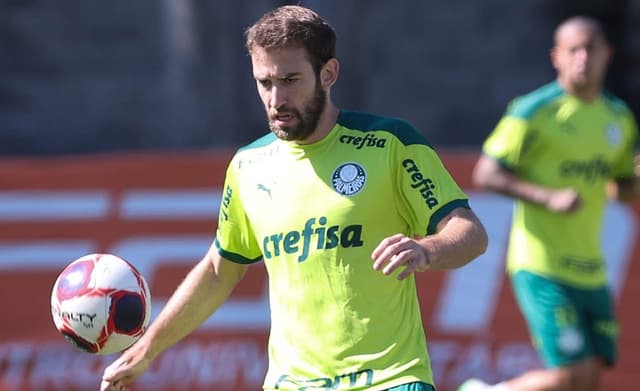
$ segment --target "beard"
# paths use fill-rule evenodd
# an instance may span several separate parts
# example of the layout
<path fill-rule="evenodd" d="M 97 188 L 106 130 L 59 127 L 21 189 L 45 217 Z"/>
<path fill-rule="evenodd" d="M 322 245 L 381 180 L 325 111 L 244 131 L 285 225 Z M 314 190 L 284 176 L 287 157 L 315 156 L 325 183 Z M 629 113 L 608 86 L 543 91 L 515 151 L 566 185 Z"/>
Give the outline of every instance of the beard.
<path fill-rule="evenodd" d="M 326 106 L 326 93 L 318 83 L 312 97 L 304 106 L 301 112 L 295 108 L 282 107 L 279 111 L 288 113 L 298 120 L 297 126 L 277 126 L 268 113 L 269 122 L 269 126 L 272 132 L 279 138 L 288 141 L 301 141 L 306 139 L 316 130 L 320 117 Z"/>

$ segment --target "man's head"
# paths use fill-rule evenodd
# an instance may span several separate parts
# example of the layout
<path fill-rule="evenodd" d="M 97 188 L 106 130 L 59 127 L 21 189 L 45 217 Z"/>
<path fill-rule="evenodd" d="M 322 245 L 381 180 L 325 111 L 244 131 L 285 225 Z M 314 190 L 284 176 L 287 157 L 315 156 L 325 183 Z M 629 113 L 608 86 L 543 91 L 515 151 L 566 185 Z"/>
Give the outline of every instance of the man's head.
<path fill-rule="evenodd" d="M 332 27 L 328 24 L 316 13 L 310 9 L 299 6 L 285 6 L 275 9 L 265 14 L 252 26 L 246 32 L 246 48 L 251 56 L 255 48 L 259 47 L 267 50 L 278 50 L 292 48 L 304 48 L 315 71 L 317 74 L 326 62 L 335 57 L 336 35 Z"/>
<path fill-rule="evenodd" d="M 565 89 L 582 97 L 592 98 L 600 92 L 606 75 L 606 71 L 612 55 L 612 50 L 604 34 L 600 23 L 594 19 L 587 17 L 578 16 L 567 19 L 556 28 L 554 38 L 554 45 L 551 51 L 551 61 L 558 74 L 558 80 Z"/>
<path fill-rule="evenodd" d="M 337 77 L 339 64 L 335 58 L 335 48 L 336 36 L 334 30 L 314 12 L 306 8 L 298 6 L 283 6 L 267 13 L 246 31 L 246 47 L 251 57 L 254 77 L 256 79 L 258 91 L 266 110 L 271 129 L 279 137 L 286 140 L 301 141 L 308 141 L 316 130 L 329 101 L 329 92 Z"/>

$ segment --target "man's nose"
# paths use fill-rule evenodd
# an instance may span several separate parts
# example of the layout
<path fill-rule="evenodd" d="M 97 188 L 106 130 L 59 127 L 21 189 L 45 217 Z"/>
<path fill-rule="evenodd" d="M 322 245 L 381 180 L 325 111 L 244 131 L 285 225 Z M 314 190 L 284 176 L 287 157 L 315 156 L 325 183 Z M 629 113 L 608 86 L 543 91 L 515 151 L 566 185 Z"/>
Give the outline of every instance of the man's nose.
<path fill-rule="evenodd" d="M 283 106 L 286 102 L 286 98 L 284 89 L 280 87 L 274 86 L 273 86 L 270 93 L 270 100 L 269 102 L 270 106 L 277 109 Z"/>

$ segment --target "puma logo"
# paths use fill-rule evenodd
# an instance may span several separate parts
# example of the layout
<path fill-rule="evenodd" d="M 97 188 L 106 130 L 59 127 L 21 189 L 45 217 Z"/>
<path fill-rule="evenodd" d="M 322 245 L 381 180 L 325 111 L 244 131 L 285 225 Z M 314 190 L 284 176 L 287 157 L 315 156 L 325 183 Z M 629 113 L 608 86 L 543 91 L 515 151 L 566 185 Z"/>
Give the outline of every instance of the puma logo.
<path fill-rule="evenodd" d="M 257 189 L 266 192 L 270 199 L 271 199 L 271 190 L 264 185 L 260 183 L 258 184 L 257 185 Z"/>

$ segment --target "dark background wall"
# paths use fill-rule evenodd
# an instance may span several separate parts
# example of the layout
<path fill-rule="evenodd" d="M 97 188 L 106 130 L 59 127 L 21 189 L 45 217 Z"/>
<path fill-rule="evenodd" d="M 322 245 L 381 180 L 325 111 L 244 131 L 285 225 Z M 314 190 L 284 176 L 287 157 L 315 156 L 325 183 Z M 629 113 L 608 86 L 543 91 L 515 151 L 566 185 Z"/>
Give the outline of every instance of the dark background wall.
<path fill-rule="evenodd" d="M 114 0 L 107 2 L 92 0 L 47 1 L 43 0 L 4 0 L 0 2 L 0 155 L 53 155 L 147 149 L 159 150 L 239 146 L 266 132 L 263 109 L 256 94 L 249 61 L 243 46 L 243 30 L 271 7 L 294 2 L 259 0 Z M 637 115 L 640 111 L 640 0 L 505 0 L 463 1 L 310 0 L 301 2 L 322 14 L 338 31 L 338 52 L 341 63 L 341 75 L 333 94 L 340 107 L 406 118 L 423 131 L 433 144 L 448 147 L 478 147 L 504 110 L 508 100 L 554 78 L 548 59 L 554 25 L 566 17 L 580 12 L 601 18 L 617 51 L 608 82 L 608 89 L 627 100 Z"/>

